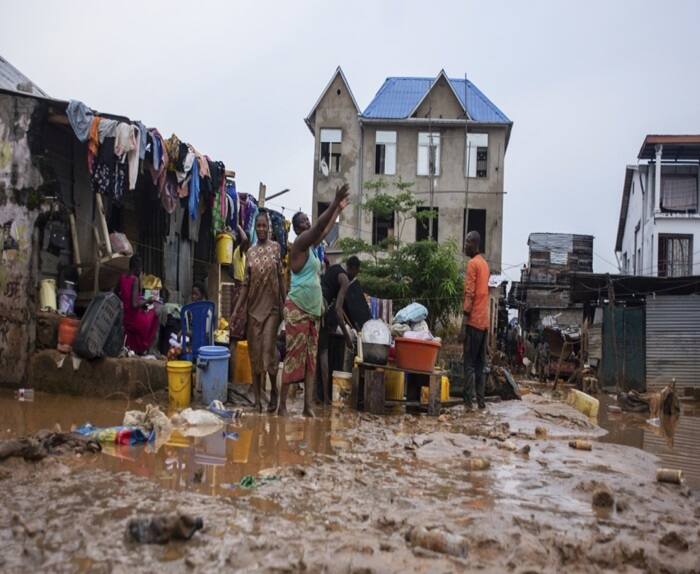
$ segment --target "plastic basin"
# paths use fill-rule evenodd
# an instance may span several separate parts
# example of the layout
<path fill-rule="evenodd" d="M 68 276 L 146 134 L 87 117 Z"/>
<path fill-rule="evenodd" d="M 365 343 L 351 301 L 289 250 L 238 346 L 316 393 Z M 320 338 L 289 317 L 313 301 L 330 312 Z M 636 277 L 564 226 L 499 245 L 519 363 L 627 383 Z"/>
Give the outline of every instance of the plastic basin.
<path fill-rule="evenodd" d="M 396 366 L 401 369 L 426 372 L 431 372 L 434 370 L 441 344 L 434 341 L 421 340 L 404 338 L 395 338 L 396 356 Z"/>

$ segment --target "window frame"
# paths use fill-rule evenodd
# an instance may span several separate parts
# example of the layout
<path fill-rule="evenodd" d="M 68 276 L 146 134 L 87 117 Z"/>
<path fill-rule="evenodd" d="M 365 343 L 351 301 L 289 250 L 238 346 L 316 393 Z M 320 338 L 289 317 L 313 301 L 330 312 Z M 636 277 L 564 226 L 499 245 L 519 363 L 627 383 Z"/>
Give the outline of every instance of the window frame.
<path fill-rule="evenodd" d="M 420 177 L 436 177 L 440 176 L 441 150 L 441 136 L 440 132 L 418 132 L 417 145 L 417 150 L 416 175 Z M 427 148 L 427 173 L 421 173 L 421 148 Z M 436 149 L 435 156 L 435 170 L 434 174 L 430 174 L 430 148 L 432 147 Z M 421 136 L 424 136 L 428 138 L 428 143 L 421 143 Z M 437 139 L 437 145 L 431 145 L 431 140 L 434 140 Z"/>
<path fill-rule="evenodd" d="M 324 175 L 321 166 L 324 159 L 327 155 L 328 161 L 326 165 L 328 166 L 328 178 L 333 174 L 340 173 L 341 169 L 342 155 L 342 146 L 343 132 L 342 128 L 320 128 L 319 135 L 319 149 L 318 172 Z M 324 144 L 328 144 L 328 153 L 324 154 L 323 150 Z M 338 153 L 334 153 L 334 143 L 337 147 Z M 324 139 L 324 132 L 326 132 L 328 140 Z M 331 135 L 329 132 L 338 132 Z"/>
<path fill-rule="evenodd" d="M 429 221 L 424 222 L 416 219 L 416 242 L 430 239 L 429 234 Z M 433 235 L 432 240 L 438 243 L 439 231 L 439 207 L 435 206 L 432 208 L 436 213 L 433 219 Z M 431 211 L 430 206 L 420 206 L 416 208 L 416 212 L 425 211 Z M 424 234 L 426 237 L 419 237 L 419 233 Z"/>
<path fill-rule="evenodd" d="M 489 175 L 489 134 L 481 132 L 472 133 L 468 132 L 465 139 L 465 164 L 464 169 L 465 177 L 477 179 L 488 179 Z M 483 171 L 478 169 L 480 161 L 484 161 L 485 163 Z M 486 154 L 483 160 L 479 160 L 479 154 Z M 484 175 L 479 175 L 482 171 Z"/>
<path fill-rule="evenodd" d="M 692 275 L 693 269 L 693 242 L 694 236 L 691 234 L 666 234 L 660 233 L 657 235 L 658 249 L 657 274 L 660 277 L 682 277 Z M 685 273 L 681 275 L 669 274 L 668 247 L 666 242 L 676 240 L 688 240 L 687 253 L 687 267 Z M 662 251 L 662 240 L 665 248 Z"/>
<path fill-rule="evenodd" d="M 397 145 L 398 133 L 394 130 L 375 130 L 375 175 L 387 175 L 391 176 L 396 175 L 397 151 Z M 379 155 L 380 147 L 383 153 L 382 164 L 380 169 Z M 388 168 L 393 164 L 393 171 Z M 387 160 L 392 157 L 392 161 Z"/>
<path fill-rule="evenodd" d="M 380 227 L 387 230 L 386 235 L 379 239 L 379 230 L 380 228 L 378 224 L 380 219 L 385 221 L 380 223 L 387 223 L 390 217 L 379 217 L 376 213 L 372 213 L 372 245 L 378 245 L 383 241 L 391 237 L 395 237 L 396 223 L 396 216 L 395 212 L 391 212 L 391 223 L 392 224 Z M 389 230 L 392 230 L 392 235 L 389 234 Z"/>

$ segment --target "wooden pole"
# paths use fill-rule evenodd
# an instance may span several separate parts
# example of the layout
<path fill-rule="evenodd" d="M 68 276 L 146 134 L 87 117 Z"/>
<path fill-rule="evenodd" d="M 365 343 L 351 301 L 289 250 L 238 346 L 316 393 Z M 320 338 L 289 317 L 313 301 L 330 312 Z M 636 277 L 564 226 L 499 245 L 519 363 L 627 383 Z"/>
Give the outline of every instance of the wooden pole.
<path fill-rule="evenodd" d="M 266 185 L 261 182 L 259 184 L 258 204 L 258 208 L 262 208 L 265 206 L 266 192 Z"/>

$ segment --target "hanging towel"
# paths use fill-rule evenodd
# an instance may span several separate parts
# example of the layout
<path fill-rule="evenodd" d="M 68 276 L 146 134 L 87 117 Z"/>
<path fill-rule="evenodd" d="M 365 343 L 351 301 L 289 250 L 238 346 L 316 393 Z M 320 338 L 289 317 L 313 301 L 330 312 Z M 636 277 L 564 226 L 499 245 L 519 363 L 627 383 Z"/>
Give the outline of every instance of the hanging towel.
<path fill-rule="evenodd" d="M 71 125 L 76 135 L 81 142 L 85 142 L 87 141 L 94 114 L 83 102 L 71 99 L 66 110 L 66 114 Z"/>

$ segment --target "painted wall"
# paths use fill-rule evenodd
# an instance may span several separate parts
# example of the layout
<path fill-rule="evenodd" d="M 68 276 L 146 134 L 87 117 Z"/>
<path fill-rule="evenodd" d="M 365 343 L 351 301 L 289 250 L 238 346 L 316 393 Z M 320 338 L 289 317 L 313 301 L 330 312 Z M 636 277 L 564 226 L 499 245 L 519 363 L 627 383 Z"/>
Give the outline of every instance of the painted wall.
<path fill-rule="evenodd" d="M 35 204 L 42 181 L 38 168 L 33 164 L 30 148 L 30 130 L 33 115 L 38 104 L 34 99 L 0 95 L 0 383 L 20 384 L 26 373 L 29 352 L 33 345 L 36 298 L 36 264 L 33 247 L 34 225 L 39 212 Z"/>
<path fill-rule="evenodd" d="M 635 227 L 640 224 L 638 242 L 642 249 L 641 258 L 641 265 L 637 265 L 637 275 L 658 276 L 658 234 L 680 234 L 693 236 L 693 275 L 700 275 L 700 214 L 664 214 L 654 213 L 654 165 L 630 166 L 634 172 L 627 217 L 623 234 L 622 249 L 619 254 L 623 273 L 634 274 L 635 270 L 631 257 L 634 250 Z M 626 270 L 623 260 L 625 252 L 630 259 Z M 662 179 L 664 173 L 662 165 Z"/>

